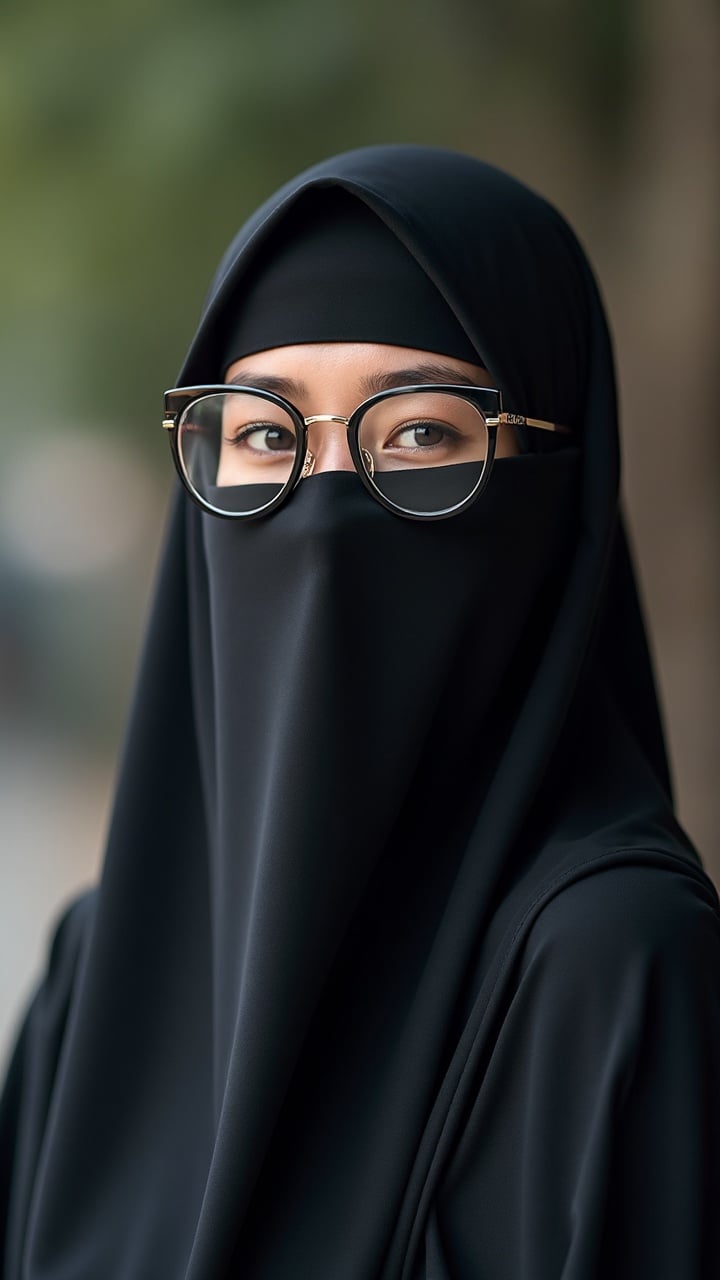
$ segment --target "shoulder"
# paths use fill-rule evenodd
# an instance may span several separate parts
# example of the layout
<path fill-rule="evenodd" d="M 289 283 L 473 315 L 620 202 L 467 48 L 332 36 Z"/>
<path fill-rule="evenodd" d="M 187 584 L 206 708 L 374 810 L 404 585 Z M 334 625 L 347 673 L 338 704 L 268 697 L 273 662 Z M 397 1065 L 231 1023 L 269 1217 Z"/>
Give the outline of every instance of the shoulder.
<path fill-rule="evenodd" d="M 74 898 L 63 907 L 50 930 L 47 967 L 45 982 L 52 982 L 72 975 L 76 969 L 79 957 L 90 928 L 97 893 L 95 889 L 89 890 Z"/>
<path fill-rule="evenodd" d="M 50 934 L 49 959 L 49 967 L 77 954 L 89 929 L 97 895 L 97 889 L 89 889 L 67 902 L 57 915 Z"/>
<path fill-rule="evenodd" d="M 610 980 L 634 972 L 669 968 L 675 972 L 711 969 L 720 983 L 720 914 L 716 895 L 710 883 L 679 868 L 638 862 L 610 865 L 578 877 L 550 897 L 538 913 L 525 939 L 524 954 L 525 964 L 561 965 L 566 973 L 576 973 L 578 977 Z"/>
<path fill-rule="evenodd" d="M 51 932 L 48 954 L 44 970 L 28 1003 L 16 1035 L 13 1053 L 9 1065 L 10 1093 L 18 1092 L 22 1079 L 22 1094 L 27 1095 L 28 1091 L 41 1092 L 50 1088 L 73 1000 L 81 955 L 94 908 L 95 892 L 89 891 L 74 899 L 64 907 Z M 3 1104 L 9 1101 L 6 1093 Z"/>
<path fill-rule="evenodd" d="M 0 1095 L 0 1269 L 10 1241 L 19 1238 L 33 1186 L 74 992 L 80 959 L 94 909 L 95 892 L 88 892 L 66 904 L 52 930 L 46 967 L 19 1029 Z"/>
<path fill-rule="evenodd" d="M 68 1007 L 71 1001 L 80 960 L 90 929 L 95 906 L 97 890 L 89 890 L 74 898 L 61 909 L 49 931 L 46 962 L 33 999 L 27 1012 L 27 1022 L 40 1024 L 46 1031 L 53 1023 L 57 1029 L 64 1023 Z"/>

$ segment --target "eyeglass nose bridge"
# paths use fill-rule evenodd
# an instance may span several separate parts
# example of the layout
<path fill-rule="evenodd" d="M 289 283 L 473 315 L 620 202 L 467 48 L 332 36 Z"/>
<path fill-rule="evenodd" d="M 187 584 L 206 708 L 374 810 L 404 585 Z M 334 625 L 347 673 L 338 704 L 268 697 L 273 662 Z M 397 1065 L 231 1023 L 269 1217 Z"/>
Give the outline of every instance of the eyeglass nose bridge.
<path fill-rule="evenodd" d="M 339 415 L 314 415 L 303 419 L 306 427 L 315 423 L 335 423 L 347 427 L 350 419 Z M 315 463 L 315 455 L 307 448 L 303 467 L 299 479 L 306 478 L 312 474 Z"/>
<path fill-rule="evenodd" d="M 306 426 L 319 422 L 334 422 L 343 425 L 347 427 L 349 423 L 349 418 L 336 415 L 315 415 L 303 419 Z"/>

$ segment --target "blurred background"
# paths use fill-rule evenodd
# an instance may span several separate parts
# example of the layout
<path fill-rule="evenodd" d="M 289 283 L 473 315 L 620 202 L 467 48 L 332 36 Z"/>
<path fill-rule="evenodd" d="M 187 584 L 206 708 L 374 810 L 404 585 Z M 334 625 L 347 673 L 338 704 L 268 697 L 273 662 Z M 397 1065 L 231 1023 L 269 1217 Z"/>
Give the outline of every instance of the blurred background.
<path fill-rule="evenodd" d="M 580 234 L 600 277 L 615 336 L 623 417 L 626 502 L 664 703 L 681 818 L 720 881 L 719 823 L 720 475 L 718 320 L 720 296 L 720 15 L 712 0 L 514 0 L 277 0 L 107 0 L 6 0 L 0 19 L 0 280 L 0 1003 L 0 1056 L 5 1050 L 44 954 L 49 925 L 66 899 L 98 873 L 126 705 L 141 638 L 171 478 L 171 462 L 160 424 L 162 390 L 173 384 L 216 262 L 238 225 L 277 185 L 326 154 L 373 142 L 421 142 L 450 146 L 494 161 L 539 189 L 560 207 Z"/>

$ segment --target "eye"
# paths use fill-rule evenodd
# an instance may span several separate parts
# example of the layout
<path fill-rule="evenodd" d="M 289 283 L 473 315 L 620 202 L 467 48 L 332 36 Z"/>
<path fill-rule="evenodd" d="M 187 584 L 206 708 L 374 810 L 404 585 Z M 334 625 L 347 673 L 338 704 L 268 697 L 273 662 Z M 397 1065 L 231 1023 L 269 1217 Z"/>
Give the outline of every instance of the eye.
<path fill-rule="evenodd" d="M 457 435 L 455 431 L 444 424 L 432 421 L 424 420 L 413 423 L 404 423 L 392 436 L 388 442 L 388 446 L 409 449 L 423 449 L 437 446 L 446 443 Z"/>
<path fill-rule="evenodd" d="M 257 452 L 281 452 L 294 451 L 295 445 L 295 435 L 290 429 L 273 423 L 256 422 L 245 425 L 226 438 L 227 443 L 235 447 L 242 446 Z"/>

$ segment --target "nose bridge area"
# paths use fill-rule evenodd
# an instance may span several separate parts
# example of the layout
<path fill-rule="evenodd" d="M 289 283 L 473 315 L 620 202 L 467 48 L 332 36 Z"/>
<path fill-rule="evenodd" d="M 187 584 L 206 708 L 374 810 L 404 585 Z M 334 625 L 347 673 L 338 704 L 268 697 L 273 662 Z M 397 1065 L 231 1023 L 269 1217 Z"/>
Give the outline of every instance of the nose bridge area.
<path fill-rule="evenodd" d="M 305 423 L 308 428 L 308 451 L 314 459 L 310 473 L 314 475 L 324 471 L 353 471 L 354 467 L 348 444 L 347 433 L 348 418 L 338 415 L 314 415 L 306 418 Z"/>

